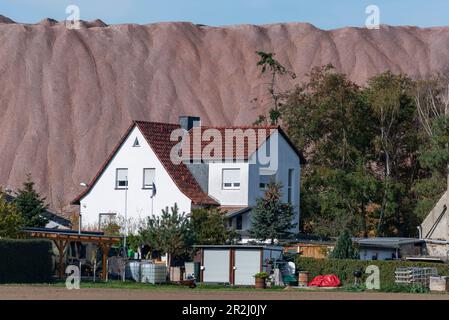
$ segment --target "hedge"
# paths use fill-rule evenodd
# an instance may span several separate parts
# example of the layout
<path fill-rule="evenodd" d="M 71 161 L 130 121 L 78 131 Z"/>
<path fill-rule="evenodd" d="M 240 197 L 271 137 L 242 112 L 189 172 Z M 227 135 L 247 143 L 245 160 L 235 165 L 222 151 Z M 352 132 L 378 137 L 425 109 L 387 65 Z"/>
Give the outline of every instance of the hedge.
<path fill-rule="evenodd" d="M 323 259 L 321 259 L 300 257 L 296 259 L 296 266 L 298 271 L 306 271 L 310 272 L 312 277 L 319 275 L 332 274 L 337 275 L 344 285 L 350 285 L 354 284 L 354 271 L 360 268 L 364 272 L 369 265 L 375 265 L 379 267 L 380 273 L 380 280 L 381 290 L 395 285 L 395 270 L 399 267 L 436 267 L 439 275 L 444 275 L 449 276 L 449 265 L 445 264 L 404 261 L 384 261 L 376 260 L 372 261 L 356 260 Z M 364 273 L 363 280 L 369 275 Z"/>
<path fill-rule="evenodd" d="M 50 282 L 52 279 L 53 268 L 52 251 L 52 245 L 50 241 L 46 240 L 5 240 L 0 240 L 0 283 L 37 283 Z"/>

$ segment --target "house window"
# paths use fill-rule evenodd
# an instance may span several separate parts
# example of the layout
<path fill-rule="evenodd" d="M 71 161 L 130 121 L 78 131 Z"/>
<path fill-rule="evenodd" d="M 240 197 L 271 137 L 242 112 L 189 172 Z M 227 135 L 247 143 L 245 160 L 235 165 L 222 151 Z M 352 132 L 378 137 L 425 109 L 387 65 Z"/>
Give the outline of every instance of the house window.
<path fill-rule="evenodd" d="M 260 175 L 259 178 L 259 188 L 262 190 L 267 190 L 269 184 L 275 181 L 275 175 Z"/>
<path fill-rule="evenodd" d="M 128 169 L 123 168 L 120 168 L 116 169 L 116 188 L 119 189 L 123 189 L 128 187 Z"/>
<path fill-rule="evenodd" d="M 292 204 L 293 202 L 293 189 L 294 173 L 294 169 L 289 169 L 288 172 L 288 188 L 287 192 L 288 198 L 288 203 Z"/>
<path fill-rule="evenodd" d="M 140 147 L 140 144 L 138 139 L 136 136 L 134 143 L 133 142 L 133 147 Z"/>
<path fill-rule="evenodd" d="M 98 224 L 99 222 L 98 229 L 103 231 L 106 229 L 111 229 L 116 222 L 116 214 L 114 213 L 100 213 L 99 215 L 99 219 Z"/>
<path fill-rule="evenodd" d="M 155 180 L 155 169 L 153 168 L 144 168 L 143 171 L 143 189 L 151 189 L 153 188 L 153 184 Z"/>
<path fill-rule="evenodd" d="M 236 230 L 242 230 L 243 228 L 243 219 L 242 215 L 238 215 L 236 218 Z"/>
<path fill-rule="evenodd" d="M 240 169 L 223 169 L 222 179 L 223 183 L 222 185 L 224 190 L 225 189 L 240 189 Z"/>

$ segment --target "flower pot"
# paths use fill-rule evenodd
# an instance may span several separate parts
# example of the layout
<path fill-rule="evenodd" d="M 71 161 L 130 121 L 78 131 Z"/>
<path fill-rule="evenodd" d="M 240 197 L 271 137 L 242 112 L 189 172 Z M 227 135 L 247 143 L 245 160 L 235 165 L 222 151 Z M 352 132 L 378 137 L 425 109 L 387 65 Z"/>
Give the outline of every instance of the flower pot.
<path fill-rule="evenodd" d="M 266 287 L 266 279 L 264 278 L 255 278 L 255 288 L 258 289 L 265 289 Z"/>
<path fill-rule="evenodd" d="M 306 271 L 302 271 L 298 273 L 298 286 L 303 287 L 307 287 L 308 285 L 309 280 L 310 276 L 310 273 Z"/>

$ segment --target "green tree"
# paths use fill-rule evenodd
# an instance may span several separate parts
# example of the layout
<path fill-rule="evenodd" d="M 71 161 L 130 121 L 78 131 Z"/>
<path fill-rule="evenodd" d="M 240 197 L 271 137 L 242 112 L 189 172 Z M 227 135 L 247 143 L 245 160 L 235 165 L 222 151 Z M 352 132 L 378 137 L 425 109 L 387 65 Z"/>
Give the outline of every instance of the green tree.
<path fill-rule="evenodd" d="M 26 180 L 23 184 L 23 187 L 17 191 L 16 196 L 14 202 L 21 215 L 23 220 L 26 227 L 45 227 L 48 221 L 49 220 L 42 215 L 47 211 L 48 205 L 44 202 L 47 200 L 39 195 L 34 188 L 35 183 L 33 182 L 30 174 L 28 174 Z"/>
<path fill-rule="evenodd" d="M 23 226 L 23 221 L 22 217 L 14 204 L 14 203 L 7 202 L 5 198 L 5 194 L 0 189 L 0 238 L 18 238 L 21 230 Z"/>
<path fill-rule="evenodd" d="M 195 234 L 195 242 L 198 244 L 208 245 L 207 244 L 221 245 L 229 243 L 234 243 L 237 237 L 235 230 L 227 227 L 226 224 L 226 220 L 224 214 L 217 209 L 205 209 L 200 209 L 192 210 L 191 219 L 193 230 Z"/>
<path fill-rule="evenodd" d="M 294 72 L 290 71 L 277 60 L 275 58 L 276 53 L 268 53 L 261 51 L 256 52 L 260 59 L 257 63 L 257 66 L 261 67 L 261 74 L 265 74 L 268 70 L 270 74 L 270 81 L 268 84 L 268 92 L 272 100 L 273 105 L 269 110 L 269 116 L 271 124 L 277 124 L 281 116 L 280 108 L 283 106 L 282 99 L 284 94 L 278 87 L 279 77 L 288 75 L 291 79 L 297 78 Z M 255 124 L 260 124 L 266 121 L 266 116 L 260 115 Z"/>
<path fill-rule="evenodd" d="M 442 115 L 432 120 L 432 135 L 425 138 L 426 143 L 421 143 L 421 152 L 418 158 L 423 172 L 415 183 L 413 191 L 416 192 L 418 199 L 415 212 L 420 219 L 423 219 L 430 211 L 444 192 L 448 189 L 447 181 L 448 177 L 447 166 L 449 162 L 449 148 L 447 147 L 449 143 L 449 116 Z"/>
<path fill-rule="evenodd" d="M 256 200 L 256 205 L 253 210 L 251 228 L 249 232 L 252 237 L 261 241 L 271 240 L 270 241 L 272 245 L 275 239 L 280 239 L 285 238 L 291 235 L 291 229 L 295 227 L 298 223 L 293 223 L 294 213 L 293 208 L 291 204 L 282 202 L 281 183 L 270 183 L 267 190 L 265 191 L 264 196 Z"/>
<path fill-rule="evenodd" d="M 373 212 L 366 209 L 376 203 L 378 195 L 378 185 L 376 176 L 370 166 L 374 159 L 374 144 L 375 134 L 370 107 L 361 93 L 360 88 L 343 74 L 337 73 L 331 65 L 321 67 L 313 68 L 306 82 L 300 85 L 288 95 L 286 104 L 282 109 L 284 123 L 290 137 L 299 149 L 304 150 L 309 163 L 302 169 L 301 186 L 301 207 L 302 227 L 304 231 L 324 236 L 338 236 L 338 231 L 349 227 L 354 233 L 368 234 L 373 228 L 367 221 L 372 219 Z"/>
<path fill-rule="evenodd" d="M 330 258 L 337 259 L 356 259 L 358 258 L 358 254 L 353 244 L 350 233 L 346 228 L 340 235 L 334 248 L 330 255 Z"/>
<path fill-rule="evenodd" d="M 370 78 L 364 93 L 372 111 L 376 133 L 375 148 L 379 167 L 383 170 L 380 176 L 383 187 L 378 226 L 378 233 L 385 234 L 407 235 L 415 231 L 416 219 L 412 214 L 415 203 L 415 199 L 411 191 L 417 176 L 419 141 L 418 134 L 419 130 L 415 103 L 413 96 L 414 83 L 410 78 L 402 74 L 397 75 L 388 71 Z"/>
<path fill-rule="evenodd" d="M 167 253 L 168 266 L 171 266 L 173 259 L 183 257 L 191 252 L 191 246 L 194 240 L 194 233 L 191 223 L 184 213 L 180 214 L 176 202 L 173 207 L 162 210 L 161 216 L 157 216 L 153 215 L 148 217 L 146 225 L 142 227 L 140 227 L 139 234 L 143 242 L 147 244 L 155 250 L 161 253 Z"/>
<path fill-rule="evenodd" d="M 421 130 L 420 139 L 420 151 L 419 160 L 420 166 L 419 179 L 416 183 L 413 190 L 417 196 L 417 204 L 414 211 L 421 221 L 430 211 L 444 192 L 449 189 L 449 92 L 447 89 L 449 85 L 449 68 L 432 75 L 425 79 L 417 81 L 414 94 L 418 117 Z"/>

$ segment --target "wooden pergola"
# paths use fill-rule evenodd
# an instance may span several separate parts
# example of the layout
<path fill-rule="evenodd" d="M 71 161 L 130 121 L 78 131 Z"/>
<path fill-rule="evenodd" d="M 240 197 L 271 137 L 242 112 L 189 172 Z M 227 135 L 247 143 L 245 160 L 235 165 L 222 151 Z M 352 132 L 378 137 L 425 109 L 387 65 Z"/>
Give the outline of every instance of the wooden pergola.
<path fill-rule="evenodd" d="M 107 236 L 97 232 L 87 232 L 83 231 L 80 233 L 70 230 L 63 230 L 40 228 L 27 228 L 22 231 L 32 238 L 40 238 L 53 240 L 59 252 L 59 278 L 64 278 L 64 251 L 70 242 L 85 242 L 96 243 L 102 250 L 102 279 L 106 281 L 107 269 L 107 260 L 110 248 L 115 244 L 120 242 L 123 238 L 115 236 Z"/>

